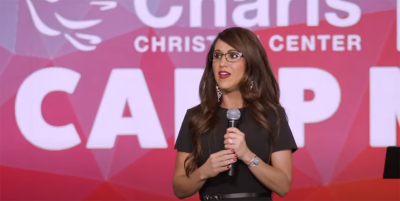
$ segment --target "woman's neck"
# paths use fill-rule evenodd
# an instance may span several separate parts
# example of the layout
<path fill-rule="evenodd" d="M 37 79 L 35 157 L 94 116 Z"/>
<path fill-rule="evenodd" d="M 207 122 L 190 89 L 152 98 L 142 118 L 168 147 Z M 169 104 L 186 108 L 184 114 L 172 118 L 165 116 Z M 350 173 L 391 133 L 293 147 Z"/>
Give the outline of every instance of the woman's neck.
<path fill-rule="evenodd" d="M 235 92 L 223 93 L 222 101 L 221 106 L 222 107 L 227 109 L 234 108 L 243 108 L 243 102 L 241 94 L 239 91 L 233 91 Z"/>

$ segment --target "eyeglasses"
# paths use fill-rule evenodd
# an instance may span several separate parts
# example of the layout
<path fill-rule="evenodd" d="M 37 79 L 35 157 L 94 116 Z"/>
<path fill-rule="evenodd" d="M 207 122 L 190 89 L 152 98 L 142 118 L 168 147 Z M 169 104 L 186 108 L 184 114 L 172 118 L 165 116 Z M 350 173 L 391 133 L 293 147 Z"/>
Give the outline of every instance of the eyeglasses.
<path fill-rule="evenodd" d="M 224 55 L 226 59 L 226 60 L 230 62 L 235 62 L 240 60 L 243 55 L 241 52 L 234 51 L 230 51 L 230 52 L 223 54 L 219 52 L 215 52 L 211 55 L 210 56 L 210 60 L 214 62 L 215 61 L 219 61 Z"/>

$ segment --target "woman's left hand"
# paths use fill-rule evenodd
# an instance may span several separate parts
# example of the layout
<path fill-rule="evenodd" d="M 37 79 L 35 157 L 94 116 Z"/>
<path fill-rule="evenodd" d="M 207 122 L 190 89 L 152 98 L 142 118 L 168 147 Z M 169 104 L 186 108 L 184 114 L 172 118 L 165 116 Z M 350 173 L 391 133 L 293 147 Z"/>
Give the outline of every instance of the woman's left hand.
<path fill-rule="evenodd" d="M 226 134 L 224 135 L 225 141 L 224 139 L 225 148 L 228 149 L 234 149 L 234 150 L 237 155 L 238 159 L 243 159 L 243 158 L 246 154 L 250 152 L 249 148 L 247 146 L 245 139 L 245 134 L 243 133 L 238 129 L 234 127 L 230 127 L 229 129 L 228 127 Z"/>

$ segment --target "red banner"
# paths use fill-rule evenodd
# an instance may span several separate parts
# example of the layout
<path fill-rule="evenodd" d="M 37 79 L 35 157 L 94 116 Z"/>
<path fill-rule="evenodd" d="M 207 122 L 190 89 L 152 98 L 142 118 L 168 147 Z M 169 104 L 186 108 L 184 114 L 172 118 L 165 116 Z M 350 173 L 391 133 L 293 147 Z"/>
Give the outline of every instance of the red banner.
<path fill-rule="evenodd" d="M 258 35 L 264 46 L 281 88 L 281 102 L 288 114 L 289 123 L 299 149 L 294 155 L 293 182 L 289 194 L 285 198 L 273 197 L 277 200 L 399 200 L 400 181 L 382 179 L 386 147 L 400 144 L 400 0 L 309 0 L 305 1 L 275 0 L 242 1 L 224 0 L 176 0 L 162 1 L 140 0 L 92 0 L 78 1 L 56 0 L 14 0 L 0 2 L 1 31 L 0 40 L 0 124 L 1 200 L 177 200 L 172 191 L 172 178 L 175 162 L 174 143 L 186 110 L 199 103 L 198 86 L 205 64 L 206 53 L 217 33 L 227 27 L 239 26 L 251 29 Z"/>

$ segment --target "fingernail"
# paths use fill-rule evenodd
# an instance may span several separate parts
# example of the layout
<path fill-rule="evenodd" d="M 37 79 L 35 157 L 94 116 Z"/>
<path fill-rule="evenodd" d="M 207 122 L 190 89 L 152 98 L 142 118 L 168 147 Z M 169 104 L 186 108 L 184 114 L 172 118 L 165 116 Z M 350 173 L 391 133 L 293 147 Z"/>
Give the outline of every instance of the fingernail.
<path fill-rule="evenodd" d="M 236 159 L 238 156 L 236 153 L 235 155 Z"/>
<path fill-rule="evenodd" d="M 230 167 L 230 165 L 228 165 L 227 168 L 228 170 Z"/>
<path fill-rule="evenodd" d="M 236 157 L 235 159 L 232 160 L 237 161 Z"/>
<path fill-rule="evenodd" d="M 234 152 L 234 149 L 231 149 L 231 152 Z"/>

